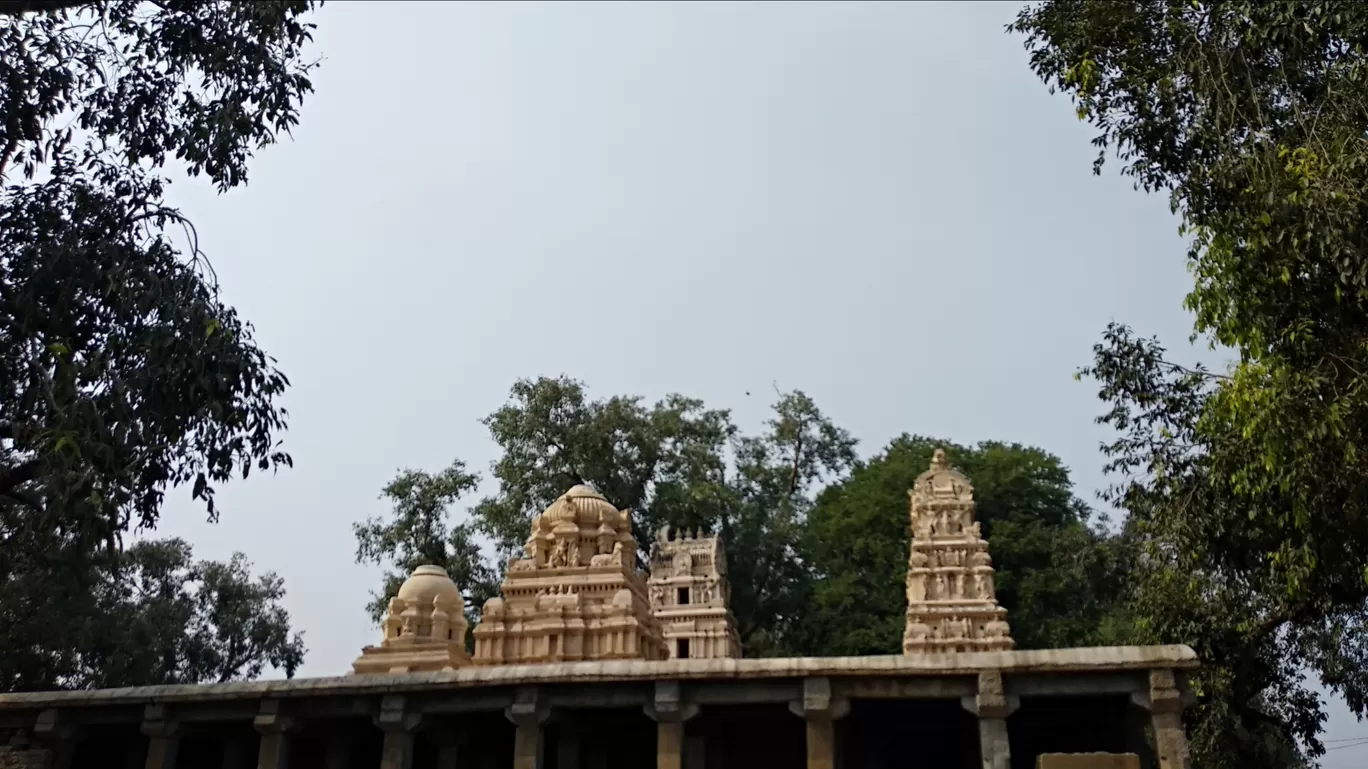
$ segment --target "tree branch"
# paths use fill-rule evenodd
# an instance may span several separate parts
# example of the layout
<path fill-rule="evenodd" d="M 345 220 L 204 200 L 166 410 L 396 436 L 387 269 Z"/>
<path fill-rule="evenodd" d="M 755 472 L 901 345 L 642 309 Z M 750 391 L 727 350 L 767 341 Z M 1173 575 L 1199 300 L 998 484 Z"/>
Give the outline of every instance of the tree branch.
<path fill-rule="evenodd" d="M 61 11 L 91 5 L 97 5 L 102 0 L 0 0 L 0 16 L 21 16 L 27 13 L 44 13 Z"/>

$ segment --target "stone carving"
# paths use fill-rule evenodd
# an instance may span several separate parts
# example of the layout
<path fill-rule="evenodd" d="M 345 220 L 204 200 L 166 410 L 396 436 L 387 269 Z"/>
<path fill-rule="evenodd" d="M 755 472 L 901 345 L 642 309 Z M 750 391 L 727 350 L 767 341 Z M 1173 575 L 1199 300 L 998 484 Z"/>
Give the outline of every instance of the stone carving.
<path fill-rule="evenodd" d="M 650 551 L 650 592 L 652 610 L 664 629 L 664 635 L 671 657 L 710 658 L 737 658 L 741 656 L 740 644 L 729 602 L 725 550 L 719 537 L 705 535 L 699 530 L 685 530 L 675 535 L 667 525 L 658 531 Z"/>
<path fill-rule="evenodd" d="M 465 639 L 468 623 L 464 615 L 464 602 L 459 590 L 441 567 L 433 565 L 418 566 L 389 602 L 382 624 L 383 638 L 379 646 L 367 646 L 353 664 L 354 674 L 382 674 L 387 673 L 449 670 L 470 664 L 471 660 L 465 648 Z"/>
<path fill-rule="evenodd" d="M 937 448 L 929 469 L 918 477 L 909 493 L 911 527 L 913 534 L 906 581 L 907 607 L 903 645 L 904 654 L 1011 650 L 1013 646 L 1005 611 L 996 601 L 991 558 L 979 524 L 974 519 L 973 488 L 967 478 L 951 468 L 944 452 Z"/>
<path fill-rule="evenodd" d="M 644 578 L 638 571 L 637 544 L 632 535 L 631 511 L 618 509 L 590 487 L 577 484 L 533 519 L 522 558 L 510 561 L 498 596 L 485 602 L 480 623 L 475 630 L 475 663 L 482 665 L 620 659 L 665 659 L 667 654 L 658 621 L 652 616 Z"/>

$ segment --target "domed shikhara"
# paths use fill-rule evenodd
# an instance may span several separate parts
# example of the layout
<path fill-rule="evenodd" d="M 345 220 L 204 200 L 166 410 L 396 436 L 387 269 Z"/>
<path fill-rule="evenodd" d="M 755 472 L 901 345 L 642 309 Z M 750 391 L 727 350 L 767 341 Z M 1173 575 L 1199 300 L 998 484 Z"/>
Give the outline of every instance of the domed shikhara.
<path fill-rule="evenodd" d="M 522 557 L 509 560 L 499 597 L 490 599 L 483 607 L 480 625 L 475 629 L 475 662 L 485 664 L 614 659 L 664 659 L 665 650 L 659 626 L 650 611 L 643 577 L 638 571 L 637 544 L 632 534 L 631 510 L 620 510 L 593 488 L 579 483 L 557 498 L 541 513 L 533 517 Z"/>
<path fill-rule="evenodd" d="M 433 565 L 421 565 L 416 568 L 412 574 L 401 586 L 395 598 L 418 605 L 431 605 L 436 601 L 444 603 L 449 611 L 454 608 L 463 613 L 464 603 L 460 590 L 441 567 Z"/>
<path fill-rule="evenodd" d="M 384 635 L 380 645 L 363 648 L 362 655 L 353 664 L 354 673 L 384 673 L 448 670 L 471 663 L 465 647 L 465 639 L 468 623 L 464 615 L 464 601 L 459 589 L 442 568 L 434 565 L 422 565 L 417 567 L 389 602 L 383 623 Z"/>

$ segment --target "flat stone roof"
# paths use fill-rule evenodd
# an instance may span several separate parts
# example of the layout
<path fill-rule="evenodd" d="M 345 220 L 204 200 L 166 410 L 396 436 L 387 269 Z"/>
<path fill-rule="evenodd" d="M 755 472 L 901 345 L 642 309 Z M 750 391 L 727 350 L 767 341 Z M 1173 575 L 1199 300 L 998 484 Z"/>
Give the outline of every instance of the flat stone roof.
<path fill-rule="evenodd" d="M 639 682 L 663 680 L 734 680 L 819 677 L 912 677 L 970 675 L 986 670 L 998 670 L 1006 674 L 1095 673 L 1159 669 L 1193 669 L 1199 665 L 1196 653 L 1184 644 L 1159 646 L 1137 646 L 883 656 L 585 662 L 553 664 L 474 666 L 451 671 L 384 675 L 356 675 L 226 683 L 136 687 L 113 689 L 0 694 L 0 710 L 210 701 L 321 696 L 408 693 L 466 688 L 544 684 Z"/>

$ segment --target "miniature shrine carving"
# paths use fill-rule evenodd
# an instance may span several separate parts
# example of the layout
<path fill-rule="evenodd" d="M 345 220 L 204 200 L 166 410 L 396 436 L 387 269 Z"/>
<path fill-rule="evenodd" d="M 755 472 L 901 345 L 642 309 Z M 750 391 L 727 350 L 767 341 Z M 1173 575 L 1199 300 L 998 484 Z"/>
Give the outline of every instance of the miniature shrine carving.
<path fill-rule="evenodd" d="M 719 537 L 702 535 L 700 531 L 672 533 L 668 525 L 659 531 L 650 550 L 649 594 L 653 613 L 659 621 L 671 658 L 739 658 L 741 654 L 740 642 L 730 608 L 725 549 Z"/>
<path fill-rule="evenodd" d="M 459 589 L 440 566 L 423 565 L 416 568 L 390 601 L 382 624 L 384 636 L 379 646 L 366 646 L 353 665 L 354 674 L 375 674 L 450 670 L 472 663 L 465 647 L 465 639 L 468 623 L 464 615 L 464 602 Z"/>

